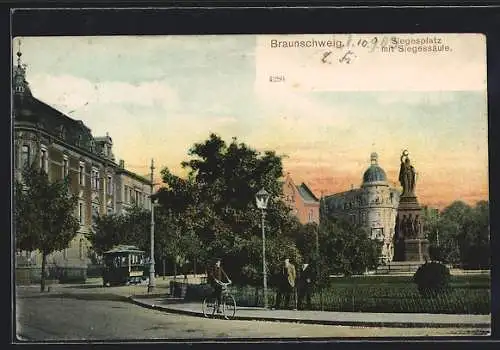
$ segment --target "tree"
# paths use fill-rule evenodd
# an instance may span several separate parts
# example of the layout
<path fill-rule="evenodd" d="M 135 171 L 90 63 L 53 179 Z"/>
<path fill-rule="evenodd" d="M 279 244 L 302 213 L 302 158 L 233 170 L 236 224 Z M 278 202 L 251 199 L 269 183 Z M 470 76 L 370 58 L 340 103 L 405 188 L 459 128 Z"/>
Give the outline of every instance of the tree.
<path fill-rule="evenodd" d="M 295 239 L 298 248 L 301 253 L 302 257 L 310 261 L 317 258 L 319 241 L 319 226 L 315 223 L 308 223 L 301 226 L 300 230 L 296 231 L 298 233 Z"/>
<path fill-rule="evenodd" d="M 78 199 L 77 195 L 70 193 L 67 178 L 62 180 L 50 182 L 46 173 L 41 169 L 30 167 L 23 172 L 23 182 L 15 181 L 15 207 L 14 214 L 15 218 L 16 248 L 20 250 L 30 251 L 39 250 L 42 256 L 42 266 L 40 291 L 45 291 L 46 266 L 47 256 L 53 252 L 65 249 L 74 238 L 79 228 L 79 223 L 74 214 Z"/>
<path fill-rule="evenodd" d="M 466 217 L 463 224 L 464 226 L 464 237 L 461 246 L 461 261 L 464 267 L 469 268 L 489 268 L 491 263 L 490 258 L 489 216 L 489 203 L 486 201 L 479 201 L 470 212 L 470 216 Z"/>
<path fill-rule="evenodd" d="M 341 219 L 332 218 L 324 220 L 320 229 L 320 255 L 324 261 L 323 265 L 329 266 L 329 273 L 341 273 L 347 275 L 362 273 L 369 269 L 377 268 L 382 246 L 382 243 L 370 238 L 366 229 L 361 226 L 353 224 L 348 221 Z"/>
<path fill-rule="evenodd" d="M 440 213 L 435 228 L 436 233 L 439 232 L 439 249 L 444 262 L 455 264 L 459 264 L 464 267 L 476 268 L 481 267 L 488 267 L 490 263 L 489 228 L 489 205 L 487 201 L 481 201 L 472 207 L 461 201 L 454 201 Z"/>
<path fill-rule="evenodd" d="M 97 216 L 91 232 L 86 235 L 87 238 L 91 244 L 93 252 L 99 256 L 101 256 L 106 251 L 123 242 L 123 237 L 125 222 L 124 216 L 116 214 L 111 215 Z"/>
<path fill-rule="evenodd" d="M 204 265 L 209 264 L 214 257 L 222 258 L 226 271 L 230 272 L 234 283 L 262 283 L 259 274 L 262 269 L 261 213 L 255 206 L 255 194 L 263 187 L 271 194 L 265 218 L 266 238 L 268 242 L 290 241 L 294 248 L 295 244 L 289 237 L 293 236 L 292 231 L 299 228 L 289 209 L 282 201 L 282 166 L 281 157 L 270 151 L 260 153 L 235 138 L 228 144 L 215 134 L 211 134 L 206 141 L 194 144 L 187 154 L 192 158 L 181 163 L 189 175 L 184 179 L 172 174 L 167 168 L 162 170 L 162 176 L 165 187 L 158 192 L 157 196 L 162 207 L 170 209 L 176 219 L 176 232 L 179 237 L 198 237 L 199 241 L 188 249 L 186 243 L 195 242 L 191 239 L 184 243 L 176 238 L 172 243 L 175 247 L 170 248 L 179 251 L 189 251 L 201 259 Z M 273 264 L 275 258 L 270 254 L 268 263 Z M 268 249 L 273 250 L 271 242 Z"/>
<path fill-rule="evenodd" d="M 133 245 L 143 250 L 149 251 L 149 236 L 151 222 L 150 221 L 150 211 L 135 205 L 124 214 L 101 215 L 96 217 L 92 230 L 86 237 L 92 245 L 92 250 L 99 255 L 119 244 Z"/>

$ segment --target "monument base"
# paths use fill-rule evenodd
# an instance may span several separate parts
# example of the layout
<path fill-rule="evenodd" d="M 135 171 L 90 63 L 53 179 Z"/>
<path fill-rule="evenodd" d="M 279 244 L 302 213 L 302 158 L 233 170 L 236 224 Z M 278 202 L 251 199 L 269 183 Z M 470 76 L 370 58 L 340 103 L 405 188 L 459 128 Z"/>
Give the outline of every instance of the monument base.
<path fill-rule="evenodd" d="M 419 261 L 417 262 L 425 261 L 430 261 L 429 250 L 429 241 L 426 239 L 422 239 L 417 238 L 413 239 L 404 239 L 404 251 L 405 261 L 412 261 L 410 262 Z"/>
<path fill-rule="evenodd" d="M 376 268 L 375 274 L 394 275 L 398 275 L 403 274 L 405 275 L 409 273 L 411 274 L 416 272 L 420 266 L 426 262 L 424 261 L 393 261 L 383 265 Z"/>
<path fill-rule="evenodd" d="M 418 202 L 417 197 L 413 195 L 402 195 L 399 202 L 398 211 L 407 212 L 420 212 L 421 208 L 421 207 Z"/>

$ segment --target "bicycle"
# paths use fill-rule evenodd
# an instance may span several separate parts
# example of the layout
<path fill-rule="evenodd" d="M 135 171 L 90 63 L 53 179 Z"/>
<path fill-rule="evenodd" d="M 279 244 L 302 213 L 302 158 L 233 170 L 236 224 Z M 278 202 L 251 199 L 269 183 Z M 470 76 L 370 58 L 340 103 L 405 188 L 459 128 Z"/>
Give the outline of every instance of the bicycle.
<path fill-rule="evenodd" d="M 234 298 L 228 290 L 228 286 L 232 282 L 224 283 L 221 282 L 222 288 L 222 293 L 220 309 L 223 317 L 228 320 L 235 316 L 236 309 L 236 302 Z M 218 304 L 217 299 L 214 295 L 210 295 L 212 296 L 205 297 L 202 303 L 202 309 L 204 317 L 208 318 L 214 316 L 219 308 Z"/>

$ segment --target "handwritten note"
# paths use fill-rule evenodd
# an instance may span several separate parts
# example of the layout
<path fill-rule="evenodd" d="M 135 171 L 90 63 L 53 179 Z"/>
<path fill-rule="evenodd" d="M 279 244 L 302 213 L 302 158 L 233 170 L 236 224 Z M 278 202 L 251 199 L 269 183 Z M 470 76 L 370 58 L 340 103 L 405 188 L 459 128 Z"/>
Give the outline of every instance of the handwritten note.
<path fill-rule="evenodd" d="M 484 35 L 476 34 L 358 34 L 323 35 L 283 35 L 279 36 L 265 35 L 257 37 L 256 54 L 256 84 L 257 88 L 281 89 L 286 88 L 316 90 L 411 90 L 430 91 L 451 89 L 457 90 L 475 90 L 484 89 L 486 85 L 486 43 Z M 483 66 L 482 74 L 477 74 L 477 66 Z"/>

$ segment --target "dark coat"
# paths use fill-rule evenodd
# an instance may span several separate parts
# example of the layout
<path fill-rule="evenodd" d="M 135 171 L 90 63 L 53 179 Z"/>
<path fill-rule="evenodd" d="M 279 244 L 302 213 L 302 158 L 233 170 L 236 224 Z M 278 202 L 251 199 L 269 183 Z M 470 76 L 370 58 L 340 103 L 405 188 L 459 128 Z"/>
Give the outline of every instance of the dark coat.
<path fill-rule="evenodd" d="M 224 277 L 228 280 L 228 277 L 226 273 L 222 267 L 213 266 L 208 272 L 208 282 L 212 285 L 217 285 L 217 284 L 216 280 L 221 281 L 222 281 Z"/>
<path fill-rule="evenodd" d="M 299 276 L 298 283 L 298 287 L 301 288 L 309 287 L 313 286 L 316 280 L 316 272 L 314 266 L 310 263 L 305 270 L 301 270 Z"/>

